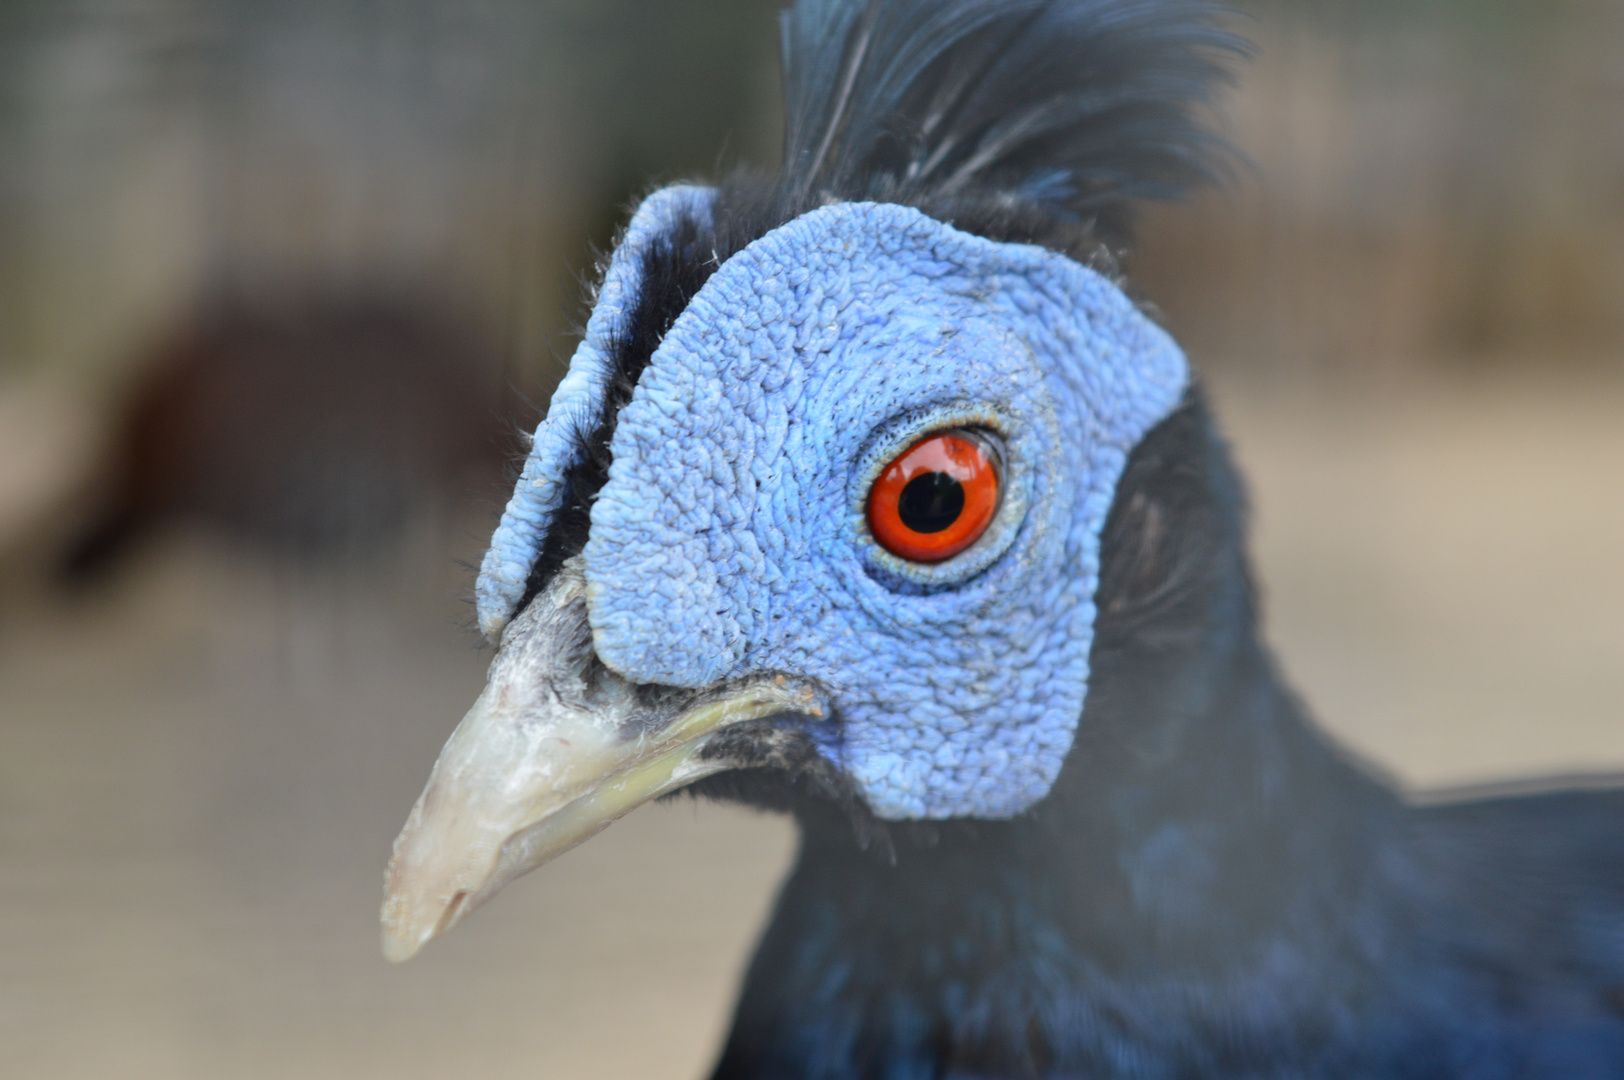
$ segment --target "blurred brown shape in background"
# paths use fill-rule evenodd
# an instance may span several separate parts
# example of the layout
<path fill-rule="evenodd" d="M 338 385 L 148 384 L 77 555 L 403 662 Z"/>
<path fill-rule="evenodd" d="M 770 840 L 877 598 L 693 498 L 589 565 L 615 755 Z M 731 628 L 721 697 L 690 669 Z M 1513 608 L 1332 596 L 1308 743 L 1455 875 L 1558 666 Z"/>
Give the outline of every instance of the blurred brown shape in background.
<path fill-rule="evenodd" d="M 149 530 L 169 520 L 189 518 L 268 552 L 305 560 L 362 560 L 389 544 L 417 515 L 449 515 L 476 495 L 490 506 L 502 497 L 503 466 L 518 453 L 516 410 L 504 398 L 500 369 L 476 334 L 425 299 L 351 299 L 319 294 L 256 307 L 234 300 L 214 302 L 155 351 L 120 418 L 105 460 L 95 471 L 102 505 L 69 557 L 66 569 L 78 579 L 97 573 Z"/>

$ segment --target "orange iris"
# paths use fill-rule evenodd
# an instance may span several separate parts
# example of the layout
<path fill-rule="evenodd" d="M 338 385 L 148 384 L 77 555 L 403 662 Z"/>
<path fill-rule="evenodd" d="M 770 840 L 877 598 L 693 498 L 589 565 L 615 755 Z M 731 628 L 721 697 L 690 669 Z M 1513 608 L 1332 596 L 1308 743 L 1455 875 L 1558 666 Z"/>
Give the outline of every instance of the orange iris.
<path fill-rule="evenodd" d="M 930 435 L 913 444 L 885 468 L 869 493 L 868 523 L 876 539 L 890 552 L 902 558 L 921 563 L 941 562 L 965 550 L 985 532 L 997 510 L 999 491 L 998 467 L 981 439 L 967 431 L 953 430 Z"/>

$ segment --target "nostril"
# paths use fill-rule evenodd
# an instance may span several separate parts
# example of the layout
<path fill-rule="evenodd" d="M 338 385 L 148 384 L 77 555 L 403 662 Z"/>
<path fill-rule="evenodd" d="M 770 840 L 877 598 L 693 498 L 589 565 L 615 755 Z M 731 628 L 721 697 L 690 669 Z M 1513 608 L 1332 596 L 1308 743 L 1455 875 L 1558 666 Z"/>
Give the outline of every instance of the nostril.
<path fill-rule="evenodd" d="M 468 897 L 468 890 L 459 890 L 452 896 L 430 936 L 437 936 L 448 930 L 456 921 L 461 908 Z"/>

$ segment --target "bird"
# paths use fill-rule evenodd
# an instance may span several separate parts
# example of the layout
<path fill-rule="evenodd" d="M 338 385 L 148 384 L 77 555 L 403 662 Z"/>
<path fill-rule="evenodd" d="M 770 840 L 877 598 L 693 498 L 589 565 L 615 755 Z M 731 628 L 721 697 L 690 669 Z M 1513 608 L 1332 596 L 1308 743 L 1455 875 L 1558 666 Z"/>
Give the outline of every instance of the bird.
<path fill-rule="evenodd" d="M 202 301 L 157 342 L 116 418 L 98 472 L 104 492 L 81 524 L 60 569 L 65 583 L 84 585 L 105 578 L 145 536 L 178 519 L 198 522 L 248 547 L 310 567 L 375 555 L 417 514 L 447 506 L 486 476 L 499 478 L 505 466 L 507 436 L 498 423 L 507 407 L 488 345 L 457 316 L 430 300 L 389 291 L 307 285 L 276 292 L 231 291 Z"/>
<path fill-rule="evenodd" d="M 1222 178 L 1234 159 L 1206 111 L 1247 50 L 1222 9 L 1196 0 L 799 0 L 782 15 L 786 128 L 779 172 L 659 188 L 637 207 L 606 264 L 579 347 L 539 426 L 474 586 L 481 630 L 497 646 L 484 690 L 449 739 L 392 850 L 382 912 L 384 954 L 403 961 L 522 875 L 649 800 L 683 792 L 792 814 L 801 846 L 747 972 L 714 1079 L 1021 1078 L 1412 1080 L 1624 1078 L 1624 791 L 1607 777 L 1433 802 L 1413 800 L 1320 732 L 1267 649 L 1247 546 L 1245 488 L 1203 389 L 1176 342 L 1130 295 L 1120 269 L 1138 207 Z"/>

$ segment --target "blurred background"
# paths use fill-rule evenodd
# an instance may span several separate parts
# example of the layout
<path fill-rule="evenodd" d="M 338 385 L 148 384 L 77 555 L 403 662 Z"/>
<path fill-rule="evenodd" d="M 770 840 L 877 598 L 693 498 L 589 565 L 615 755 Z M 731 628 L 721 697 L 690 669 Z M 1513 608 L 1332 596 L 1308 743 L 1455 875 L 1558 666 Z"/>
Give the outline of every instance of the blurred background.
<path fill-rule="evenodd" d="M 654 183 L 775 160 L 779 109 L 773 0 L 11 0 L 0 7 L 0 1074 L 33 1077 L 698 1077 L 719 1044 L 737 976 L 794 842 L 784 821 L 686 803 L 648 808 L 514 888 L 410 966 L 390 968 L 377 953 L 375 917 L 387 847 L 489 660 L 471 629 L 471 571 L 503 498 L 504 471 L 570 355 L 585 276 L 631 200 Z M 1255 0 L 1236 24 L 1259 48 L 1223 108 L 1227 131 L 1250 158 L 1228 189 L 1148 212 L 1130 278 L 1187 347 L 1210 387 L 1251 483 L 1269 633 L 1291 678 L 1335 736 L 1416 793 L 1529 776 L 1624 770 L 1624 6 L 1613 0 Z"/>

